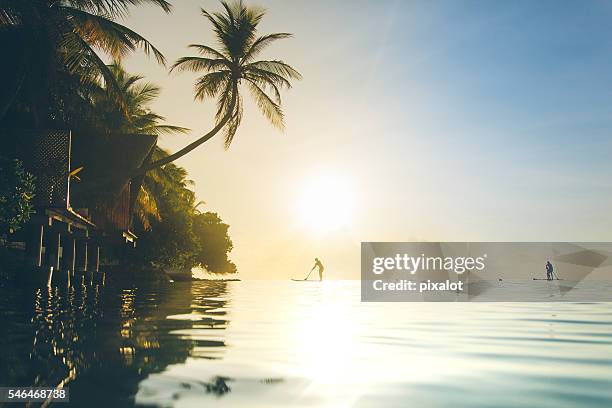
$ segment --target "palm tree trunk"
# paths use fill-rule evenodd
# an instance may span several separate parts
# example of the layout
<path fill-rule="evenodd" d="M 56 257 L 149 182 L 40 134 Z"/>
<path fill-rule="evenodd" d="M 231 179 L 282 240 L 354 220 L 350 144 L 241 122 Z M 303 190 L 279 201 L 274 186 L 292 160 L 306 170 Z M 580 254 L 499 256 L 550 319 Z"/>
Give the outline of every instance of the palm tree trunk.
<path fill-rule="evenodd" d="M 209 132 L 180 150 L 168 156 L 149 164 L 141 166 L 132 177 L 136 177 L 142 175 L 151 170 L 165 165 L 174 161 L 186 155 L 213 137 L 225 126 L 232 116 L 236 103 L 238 90 L 235 84 L 232 94 L 233 93 L 230 103 L 230 108 L 224 118 Z"/>

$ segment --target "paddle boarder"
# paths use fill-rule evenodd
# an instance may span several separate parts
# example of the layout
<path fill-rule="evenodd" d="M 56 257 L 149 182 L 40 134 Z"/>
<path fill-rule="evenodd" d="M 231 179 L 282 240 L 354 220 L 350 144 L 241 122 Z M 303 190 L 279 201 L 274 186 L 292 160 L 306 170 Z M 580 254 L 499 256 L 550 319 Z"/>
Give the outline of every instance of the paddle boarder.
<path fill-rule="evenodd" d="M 322 281 L 323 277 L 324 266 L 318 258 L 315 258 L 315 263 L 312 269 L 311 268 L 311 272 L 316 268 L 318 268 L 318 270 L 320 281 Z"/>
<path fill-rule="evenodd" d="M 546 272 L 547 280 L 553 280 L 554 274 L 553 276 L 554 270 L 553 265 L 549 262 L 551 261 L 547 261 L 546 266 Z"/>

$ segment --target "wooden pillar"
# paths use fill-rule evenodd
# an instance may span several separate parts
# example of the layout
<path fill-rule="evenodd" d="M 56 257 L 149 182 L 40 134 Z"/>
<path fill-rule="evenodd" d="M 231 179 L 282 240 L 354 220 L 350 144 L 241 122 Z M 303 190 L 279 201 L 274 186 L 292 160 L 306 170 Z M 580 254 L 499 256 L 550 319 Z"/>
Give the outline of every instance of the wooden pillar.
<path fill-rule="evenodd" d="M 88 270 L 92 272 L 99 272 L 100 252 L 100 247 L 98 243 L 94 242 L 92 242 L 90 247 L 91 253 L 89 257 L 89 263 Z"/>
<path fill-rule="evenodd" d="M 43 240 L 45 229 L 43 224 L 35 224 L 27 227 L 26 234 L 26 261 L 29 265 L 38 267 L 42 266 L 43 257 L 42 256 Z"/>
<path fill-rule="evenodd" d="M 88 241 L 85 239 L 81 239 L 76 241 L 75 255 L 76 259 L 75 260 L 75 270 L 81 272 L 86 272 L 88 268 Z"/>
<path fill-rule="evenodd" d="M 65 237 L 62 252 L 62 267 L 67 275 L 67 282 L 70 287 L 74 276 L 75 268 L 75 261 L 76 241 L 74 237 L 70 235 Z"/>
<path fill-rule="evenodd" d="M 47 266 L 52 267 L 56 270 L 59 268 L 60 255 L 61 237 L 61 233 L 51 230 L 50 229 L 46 235 L 45 256 L 45 263 Z"/>
<path fill-rule="evenodd" d="M 49 269 L 49 273 L 47 281 L 47 285 L 51 285 L 53 273 L 59 270 L 60 262 L 61 233 L 48 228 L 48 233 L 46 234 L 45 257 L 45 264 Z"/>
<path fill-rule="evenodd" d="M 68 236 L 64 238 L 64 243 L 62 253 L 62 265 L 63 269 L 67 271 L 70 275 L 74 273 L 75 265 L 75 250 L 76 244 L 75 240 L 72 236 Z"/>
<path fill-rule="evenodd" d="M 99 245 L 96 245 L 96 257 L 95 268 L 95 272 L 99 272 L 100 258 L 100 253 L 101 249 Z"/>

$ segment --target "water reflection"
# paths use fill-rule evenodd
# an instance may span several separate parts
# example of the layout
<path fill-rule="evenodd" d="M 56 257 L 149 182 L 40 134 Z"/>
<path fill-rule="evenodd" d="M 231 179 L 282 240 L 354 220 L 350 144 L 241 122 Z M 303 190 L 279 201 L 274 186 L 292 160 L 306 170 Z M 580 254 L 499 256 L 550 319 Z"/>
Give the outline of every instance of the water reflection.
<path fill-rule="evenodd" d="M 422 407 L 502 407 L 587 408 L 612 406 L 612 318 L 612 303 L 483 303 L 453 304 L 409 303 L 375 304 L 361 302 L 359 282 L 301 282 L 248 281 L 244 282 L 198 282 L 146 288 L 102 289 L 81 287 L 68 290 L 12 290 L 0 288 L 0 323 L 5 335 L 0 337 L 0 385 L 55 386 L 64 382 L 70 387 L 72 406 L 117 407 L 129 406 L 184 407 L 339 407 L 417 406 Z"/>
<path fill-rule="evenodd" d="M 5 330 L 5 336 L 0 336 L 0 384 L 7 386 L 33 386 L 50 387 L 69 385 L 71 393 L 71 406 L 133 406 L 139 383 L 150 374 L 160 372 L 170 365 L 184 362 L 190 354 L 208 358 L 219 358 L 220 354 L 213 349 L 224 346 L 222 332 L 226 328 L 227 284 L 223 282 L 211 282 L 194 288 L 190 283 L 177 283 L 171 286 L 120 289 L 82 286 L 71 288 L 20 289 L 0 287 L 0 323 Z M 223 377 L 204 385 L 210 392 L 220 395 L 230 390 Z M 201 339 L 186 334 L 201 326 L 216 332 L 215 340 Z"/>

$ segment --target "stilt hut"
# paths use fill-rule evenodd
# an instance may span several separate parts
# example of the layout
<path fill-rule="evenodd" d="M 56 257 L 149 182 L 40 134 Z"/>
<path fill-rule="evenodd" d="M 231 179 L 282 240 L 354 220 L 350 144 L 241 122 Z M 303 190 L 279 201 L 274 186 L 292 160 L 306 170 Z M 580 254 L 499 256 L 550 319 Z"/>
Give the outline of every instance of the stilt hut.
<path fill-rule="evenodd" d="M 23 247 L 24 263 L 32 268 L 24 268 L 22 273 L 32 274 L 26 278 L 43 279 L 50 285 L 53 281 L 70 283 L 76 279 L 104 281 L 104 271 L 99 267 L 105 248 L 120 245 L 135 246 L 137 237 L 131 231 L 133 210 L 143 177 L 133 177 L 135 170 L 149 160 L 156 143 L 156 136 L 119 134 L 109 135 L 87 135 L 58 130 L 0 130 L 0 138 L 9 146 L 13 156 L 23 161 L 25 168 L 35 176 L 36 191 L 34 199 L 35 213 L 23 230 L 9 237 L 15 243 L 14 248 Z"/>

